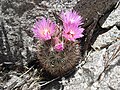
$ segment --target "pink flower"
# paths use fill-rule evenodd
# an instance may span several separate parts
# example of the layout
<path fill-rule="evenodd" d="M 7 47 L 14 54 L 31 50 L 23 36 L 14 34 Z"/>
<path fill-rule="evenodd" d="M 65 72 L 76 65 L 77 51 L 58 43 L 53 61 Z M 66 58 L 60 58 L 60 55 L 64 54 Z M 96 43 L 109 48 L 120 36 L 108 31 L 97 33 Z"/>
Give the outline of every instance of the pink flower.
<path fill-rule="evenodd" d="M 50 37 L 54 34 L 55 30 L 55 24 L 48 19 L 43 18 L 43 19 L 36 22 L 33 29 L 34 37 L 35 37 L 41 40 L 48 40 L 52 38 Z"/>
<path fill-rule="evenodd" d="M 65 26 L 63 32 L 63 38 L 64 36 L 67 40 L 71 41 L 75 41 L 75 39 L 83 37 L 83 34 L 82 34 L 84 30 L 83 28 L 74 26 L 75 25 L 68 25 L 70 26 Z"/>
<path fill-rule="evenodd" d="M 56 51 L 58 52 L 63 51 L 64 47 L 63 41 L 62 43 L 61 40 L 57 37 L 56 36 L 54 40 L 55 46 L 54 47 L 55 51 Z"/>
<path fill-rule="evenodd" d="M 82 21 L 82 17 L 78 15 L 75 11 L 68 11 L 66 12 L 62 12 L 60 16 L 63 22 L 63 26 L 64 25 L 68 24 L 66 25 L 73 24 L 76 26 L 78 26 L 83 24 Z"/>
<path fill-rule="evenodd" d="M 63 51 L 64 47 L 63 42 L 59 43 L 54 46 L 54 49 L 58 52 Z"/>

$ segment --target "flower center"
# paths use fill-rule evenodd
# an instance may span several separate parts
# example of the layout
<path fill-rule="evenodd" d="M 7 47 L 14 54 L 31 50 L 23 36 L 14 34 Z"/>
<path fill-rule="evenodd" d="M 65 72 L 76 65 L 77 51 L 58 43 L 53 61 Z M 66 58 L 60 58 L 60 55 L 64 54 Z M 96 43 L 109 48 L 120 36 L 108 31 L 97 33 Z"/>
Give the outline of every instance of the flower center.
<path fill-rule="evenodd" d="M 67 33 L 70 37 L 73 37 L 75 33 L 75 32 L 71 30 L 71 31 Z"/>
<path fill-rule="evenodd" d="M 71 24 L 72 23 L 75 21 L 72 17 L 70 20 Z"/>
<path fill-rule="evenodd" d="M 50 33 L 49 29 L 44 29 L 43 34 L 44 35 L 46 35 Z"/>

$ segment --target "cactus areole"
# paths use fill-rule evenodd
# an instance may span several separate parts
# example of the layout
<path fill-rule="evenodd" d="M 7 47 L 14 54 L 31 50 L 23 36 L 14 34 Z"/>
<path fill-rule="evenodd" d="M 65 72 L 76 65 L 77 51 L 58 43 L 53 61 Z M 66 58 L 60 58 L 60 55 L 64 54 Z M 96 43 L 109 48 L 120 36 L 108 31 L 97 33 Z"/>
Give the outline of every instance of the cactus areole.
<path fill-rule="evenodd" d="M 34 37 L 38 39 L 37 50 L 37 56 L 39 60 L 40 64 L 46 72 L 50 73 L 53 76 L 60 76 L 64 75 L 69 72 L 77 65 L 81 58 L 80 49 L 80 42 L 77 41 L 77 39 L 83 37 L 83 34 L 82 34 L 84 30 L 81 25 L 83 24 L 82 19 L 82 17 L 78 15 L 75 11 L 65 11 L 67 12 L 63 12 L 60 14 L 60 18 L 62 22 L 62 25 L 57 25 L 57 23 L 53 22 L 49 19 L 44 18 L 40 20 L 36 21 L 36 22 L 32 30 L 34 34 Z"/>

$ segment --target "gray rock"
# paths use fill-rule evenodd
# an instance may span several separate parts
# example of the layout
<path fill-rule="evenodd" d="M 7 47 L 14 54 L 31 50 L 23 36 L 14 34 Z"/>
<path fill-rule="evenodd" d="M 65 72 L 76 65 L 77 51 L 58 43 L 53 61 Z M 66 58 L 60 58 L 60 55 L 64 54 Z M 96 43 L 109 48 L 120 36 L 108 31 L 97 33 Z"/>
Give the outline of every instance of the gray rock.
<path fill-rule="evenodd" d="M 84 64 L 82 68 L 84 69 L 82 70 L 87 69 L 92 73 L 93 76 L 92 77 L 93 81 L 96 81 L 101 73 L 103 72 L 104 68 L 104 61 L 105 63 L 103 55 L 104 57 L 106 50 L 106 49 L 102 49 L 104 50 L 94 52 L 90 54 L 87 58 L 88 58 L 86 64 L 85 62 L 85 66 Z"/>
<path fill-rule="evenodd" d="M 109 16 L 105 22 L 102 26 L 103 27 L 111 26 L 117 22 L 120 22 L 120 14 L 119 16 L 120 12 L 120 5 L 118 5 L 117 9 L 113 10 L 111 14 Z"/>
<path fill-rule="evenodd" d="M 15 76 L 11 76 L 11 78 L 6 84 L 7 89 L 10 89 L 14 87 L 14 84 L 15 86 L 18 82 L 22 82 L 22 79 L 21 78 L 14 75 Z"/>
<path fill-rule="evenodd" d="M 113 27 L 112 29 L 107 32 L 103 34 L 98 36 L 96 40 L 92 46 L 95 50 L 96 49 L 100 50 L 102 48 L 108 47 L 110 45 L 116 42 L 117 41 L 119 41 L 120 37 L 120 30 L 117 29 L 117 27 Z"/>

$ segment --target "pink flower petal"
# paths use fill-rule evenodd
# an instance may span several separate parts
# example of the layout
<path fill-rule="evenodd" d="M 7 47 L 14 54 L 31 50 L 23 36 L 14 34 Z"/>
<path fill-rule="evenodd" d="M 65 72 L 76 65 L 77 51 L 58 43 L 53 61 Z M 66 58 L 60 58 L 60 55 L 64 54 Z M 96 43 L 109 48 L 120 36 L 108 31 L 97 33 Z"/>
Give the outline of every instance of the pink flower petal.
<path fill-rule="evenodd" d="M 80 38 L 84 35 L 82 34 L 84 30 L 84 29 L 80 27 L 77 27 L 73 25 L 68 25 L 67 27 L 66 25 L 63 31 L 63 38 L 64 36 L 67 40 L 74 41 L 78 38 Z"/>
<path fill-rule="evenodd" d="M 64 47 L 64 45 L 62 41 L 57 37 L 55 37 L 54 40 L 55 46 L 54 47 L 55 51 L 59 52 L 62 51 L 63 51 Z"/>
<path fill-rule="evenodd" d="M 59 43 L 54 46 L 54 49 L 58 52 L 63 51 L 64 47 L 63 42 Z"/>
<path fill-rule="evenodd" d="M 55 27 L 56 25 L 48 19 L 42 18 L 44 19 L 40 20 L 36 21 L 36 22 L 33 29 L 32 30 L 34 34 L 34 38 L 35 37 L 41 40 L 47 40 L 51 39 L 52 34 L 53 35 L 55 31 Z"/>
<path fill-rule="evenodd" d="M 83 24 L 82 19 L 82 17 L 78 15 L 75 11 L 69 11 L 65 12 L 62 12 L 60 16 L 62 20 L 64 25 L 68 24 L 66 25 L 70 24 L 73 24 L 77 26 L 78 26 Z"/>

